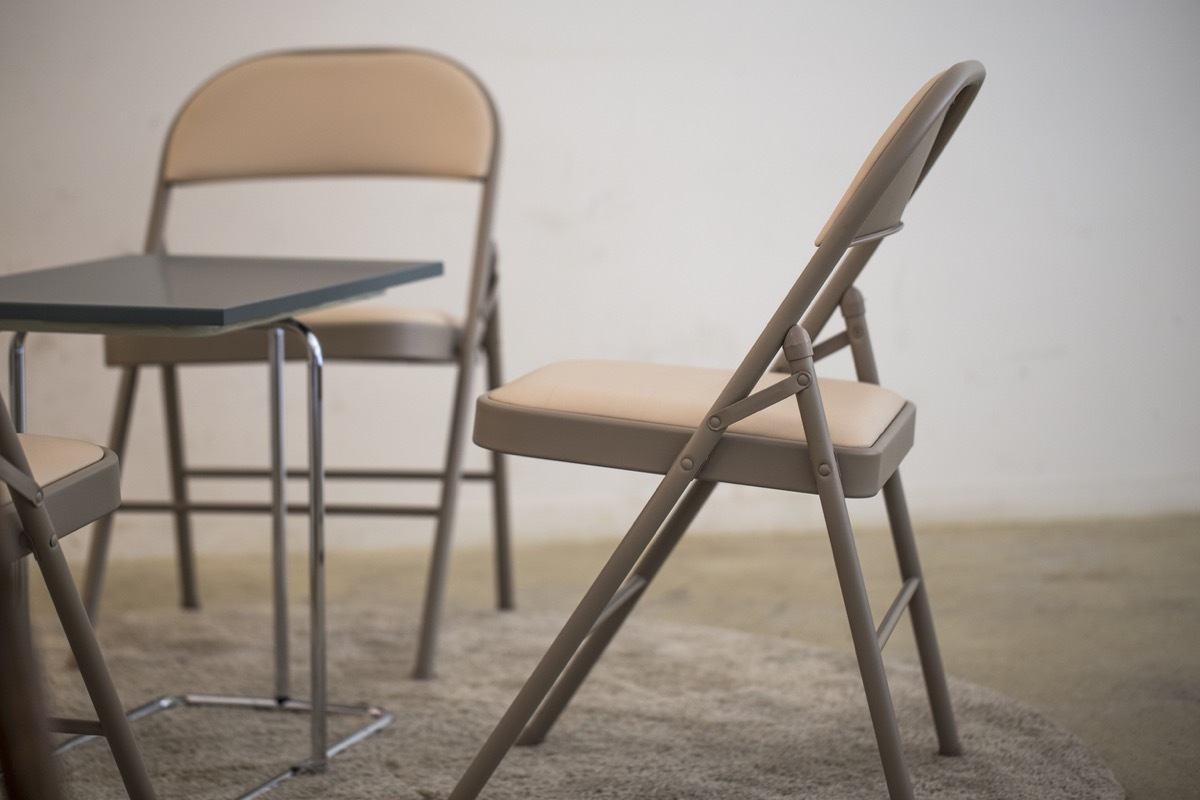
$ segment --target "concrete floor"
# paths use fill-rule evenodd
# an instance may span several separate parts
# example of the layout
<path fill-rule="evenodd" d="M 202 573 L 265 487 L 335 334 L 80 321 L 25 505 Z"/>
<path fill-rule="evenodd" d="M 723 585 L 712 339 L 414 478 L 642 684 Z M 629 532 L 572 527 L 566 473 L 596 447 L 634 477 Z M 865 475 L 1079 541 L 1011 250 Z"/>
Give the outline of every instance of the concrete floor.
<path fill-rule="evenodd" d="M 919 539 L 948 673 L 1001 691 L 1042 711 L 1087 742 L 1106 759 L 1132 798 L 1200 798 L 1200 515 L 1165 518 L 922 529 Z M 821 533 L 794 534 L 696 534 L 684 541 L 642 603 L 639 613 L 671 620 L 717 625 L 850 649 L 828 545 Z M 612 541 L 522 545 L 515 556 L 521 608 L 569 610 L 611 550 Z M 423 583 L 425 550 L 345 553 L 334 550 L 329 554 L 328 602 L 372 600 L 416 610 Z M 202 556 L 201 577 L 208 604 L 260 602 L 267 598 L 263 559 Z M 173 602 L 173 570 L 168 564 L 121 561 L 113 563 L 105 608 L 151 607 Z M 482 550 L 464 550 L 455 555 L 448 604 L 474 609 L 491 602 L 490 554 Z M 887 532 L 870 530 L 859 533 L 861 554 L 877 617 L 889 604 L 897 581 Z M 907 627 L 901 625 L 888 648 L 888 657 L 914 658 Z M 295 601 L 301 600 L 303 562 L 296 561 Z"/>

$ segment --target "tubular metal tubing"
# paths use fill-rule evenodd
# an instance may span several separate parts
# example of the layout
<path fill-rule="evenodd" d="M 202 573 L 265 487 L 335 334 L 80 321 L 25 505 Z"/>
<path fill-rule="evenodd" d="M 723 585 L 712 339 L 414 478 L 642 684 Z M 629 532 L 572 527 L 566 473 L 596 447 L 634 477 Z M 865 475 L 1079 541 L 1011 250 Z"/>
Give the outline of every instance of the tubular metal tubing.
<path fill-rule="evenodd" d="M 516 744 L 525 745 L 541 743 L 594 666 L 644 593 L 644 588 L 618 608 L 601 624 L 595 625 L 518 739 Z M 697 481 L 692 484 L 658 534 L 651 543 L 635 567 L 633 574 L 644 581 L 644 586 L 648 587 L 716 487 L 712 481 Z"/>
<path fill-rule="evenodd" d="M 195 564 L 193 541 L 190 520 L 186 510 L 188 503 L 187 483 L 183 472 L 186 461 L 183 428 L 178 387 L 178 373 L 174 364 L 162 364 L 160 368 L 164 412 L 167 434 L 172 498 L 176 506 L 174 516 L 181 600 L 181 607 L 195 609 L 200 607 Z"/>
<path fill-rule="evenodd" d="M 796 394 L 801 388 L 793 376 L 789 376 L 710 415 L 708 419 L 708 426 L 713 429 L 723 429 Z"/>
<path fill-rule="evenodd" d="M 824 340 L 813 345 L 813 354 L 814 362 L 819 361 L 851 345 L 850 337 L 847 332 L 843 331 Z"/>
<path fill-rule="evenodd" d="M 931 606 L 899 472 L 892 475 L 883 488 L 884 499 L 902 579 L 920 581 L 908 605 L 924 679 L 939 742 L 939 753 L 948 756 L 961 755 L 963 751 L 956 724 L 935 629 Z M 866 318 L 865 300 L 858 289 L 852 287 L 844 291 L 841 308 L 851 340 L 852 355 L 858 380 L 878 385 L 879 376 Z"/>
<path fill-rule="evenodd" d="M 272 567 L 275 697 L 282 700 L 290 697 L 287 565 L 286 518 L 287 510 L 286 493 L 284 423 L 284 361 L 285 357 L 284 332 L 283 326 L 274 326 L 267 331 L 270 410 L 270 469 L 272 533 L 271 541 Z"/>
<path fill-rule="evenodd" d="M 848 620 L 884 772 L 891 800 L 912 800 L 913 793 L 875 628 L 832 444 L 815 375 L 811 343 L 807 332 L 797 325 L 789 335 L 785 350 L 794 375 L 806 373 L 811 377 L 805 390 L 797 394 L 797 401 L 808 440 L 811 463 L 818 480 L 818 492 L 833 553 L 835 567 L 847 612 Z"/>
<path fill-rule="evenodd" d="M 444 478 L 444 472 L 428 470 L 353 469 L 327 469 L 325 475 L 326 482 L 337 479 L 356 480 L 422 480 L 439 481 Z M 193 479 L 260 478 L 271 478 L 273 474 L 271 468 L 213 467 L 191 467 L 184 472 L 186 476 Z M 493 473 L 489 471 L 463 471 L 459 477 L 466 480 L 489 480 L 493 478 Z M 287 479 L 307 479 L 309 474 L 308 468 L 289 468 L 286 472 Z"/>
<path fill-rule="evenodd" d="M 691 480 L 693 471 L 673 468 L 662 480 L 652 496 L 603 568 L 497 725 L 446 800 L 470 800 L 478 795 L 505 756 L 521 735 L 523 730 L 582 644 L 606 606 L 661 526 Z M 702 463 L 719 438 L 719 434 L 702 429 L 694 433 L 683 453 L 697 453 L 693 463 Z"/>
<path fill-rule="evenodd" d="M 962 756 L 963 750 L 958 734 L 934 623 L 926 582 L 923 576 L 900 476 L 897 471 L 886 483 L 883 490 L 887 512 L 902 576 L 906 579 L 920 578 L 921 584 L 909 605 L 910 616 L 939 743 L 939 754 L 947 756 Z"/>
<path fill-rule="evenodd" d="M 310 535 L 310 664 L 312 686 L 311 699 L 313 709 L 311 770 L 321 772 L 326 769 L 326 713 L 327 695 L 325 620 L 325 540 L 324 521 L 325 517 L 323 427 L 323 356 L 319 340 L 313 332 L 298 321 L 290 320 L 286 323 L 302 336 L 307 348 L 308 438 L 309 461 Z"/>
<path fill-rule="evenodd" d="M 217 707 L 238 710 L 307 714 L 312 712 L 312 704 L 300 701 L 281 701 L 263 697 L 202 694 L 185 694 L 161 697 L 137 707 L 126 714 L 128 722 L 133 723 L 157 713 L 177 708 L 196 707 Z M 393 714 L 377 706 L 356 706 L 332 705 L 327 708 L 330 713 L 342 715 L 361 715 L 369 718 L 369 722 L 328 747 L 325 756 L 331 759 L 390 725 L 394 720 Z M 291 778 L 314 772 L 307 761 L 299 765 L 291 766 L 241 796 L 237 800 L 245 800 L 262 796 Z M 55 755 L 60 755 L 98 738 L 96 734 L 83 733 L 66 740 L 56 748 Z"/>
<path fill-rule="evenodd" d="M 9 356 L 9 383 L 11 414 L 15 430 L 19 433 L 27 432 L 26 402 L 26 358 L 25 341 L 27 333 L 23 331 L 15 331 L 10 341 Z"/>
<path fill-rule="evenodd" d="M 54 732 L 80 736 L 98 737 L 104 735 L 103 727 L 98 720 L 91 720 L 55 717 L 49 719 L 50 730 Z"/>
<path fill-rule="evenodd" d="M 371 516 L 435 516 L 438 510 L 434 507 L 327 504 L 325 510 L 327 516 L 335 514 Z M 270 503 L 198 502 L 192 501 L 187 507 L 191 513 L 214 513 L 233 514 L 256 513 L 272 513 L 273 507 Z M 178 507 L 174 504 L 164 501 L 130 501 L 121 505 L 121 512 L 159 512 L 170 511 Z M 286 507 L 287 514 L 310 514 L 310 508 L 307 504 L 293 503 Z"/>
<path fill-rule="evenodd" d="M 449 434 L 445 454 L 444 479 L 442 483 L 439 507 L 425 591 L 419 635 L 412 678 L 422 680 L 434 677 L 434 665 L 447 577 L 463 455 L 466 420 L 470 401 L 471 385 L 478 347 L 469 344 L 480 340 L 479 326 L 485 323 L 476 314 L 470 312 L 464 334 L 449 423 Z M 483 283 L 482 276 L 476 274 L 472 279 L 471 308 L 478 308 L 478 293 Z"/>
<path fill-rule="evenodd" d="M 886 645 L 909 603 L 921 584 L 920 579 L 913 578 L 905 581 L 900 591 L 882 621 L 876 634 L 879 647 L 881 651 Z"/>
<path fill-rule="evenodd" d="M 97 622 L 100 598 L 102 592 L 115 512 L 100 519 L 94 526 L 89 549 L 83 593 L 85 607 L 92 622 Z M 109 447 L 117 456 L 123 468 L 125 452 L 139 372 L 138 366 L 123 368 L 110 429 Z"/>
<path fill-rule="evenodd" d="M 507 457 L 499 451 L 490 451 L 491 471 L 486 473 L 462 472 L 459 479 L 470 480 L 481 475 L 485 478 L 490 478 L 492 484 L 495 561 L 495 580 L 497 609 L 510 610 L 515 608 L 515 589 L 511 551 L 510 519 L 511 515 L 509 504 Z M 497 256 L 493 243 L 491 252 L 492 300 L 483 343 L 486 362 L 486 377 L 489 390 L 497 388 L 503 383 L 503 373 L 500 338 L 500 321 L 496 266 Z"/>
<path fill-rule="evenodd" d="M 648 583 L 646 579 L 637 575 L 632 575 L 609 602 L 592 628 L 592 632 L 606 623 L 611 616 L 622 609 L 627 603 L 636 602 L 647 587 Z"/>

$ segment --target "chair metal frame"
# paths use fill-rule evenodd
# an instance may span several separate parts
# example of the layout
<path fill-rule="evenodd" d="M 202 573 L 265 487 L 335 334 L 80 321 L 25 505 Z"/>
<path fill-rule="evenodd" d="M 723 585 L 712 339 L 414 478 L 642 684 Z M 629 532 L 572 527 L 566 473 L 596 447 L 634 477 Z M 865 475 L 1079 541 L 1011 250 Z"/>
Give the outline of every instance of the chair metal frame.
<path fill-rule="evenodd" d="M 17 562 L 4 561 L 0 568 L 12 571 L 18 597 L 8 597 L 16 624 L 9 633 L 25 640 L 4 644 L 5 650 L 33 652 L 28 643 L 27 608 L 24 601 L 24 555 L 33 554 L 47 589 L 96 714 L 96 720 L 50 717 L 46 722 L 50 731 L 106 738 L 130 800 L 150 800 L 155 797 L 140 751 L 58 539 L 75 530 L 57 530 L 45 501 L 43 489 L 35 480 L 21 440 L 5 402 L 0 397 L 0 481 L 8 487 L 21 527 L 19 544 L 6 543 L 5 553 L 19 558 Z M 106 470 L 116 470 L 114 453 L 105 450 L 101 460 L 72 474 L 68 479 L 95 483 L 107 479 Z M 4 692 L 40 692 L 41 686 L 37 684 L 3 687 Z M 94 511 L 96 518 L 108 508 L 74 510 L 73 516 Z M 112 497 L 119 502 L 119 487 L 113 486 Z"/>
<path fill-rule="evenodd" d="M 436 481 L 442 485 L 437 506 L 329 503 L 327 514 L 436 518 L 413 677 L 432 678 L 456 512 L 460 480 L 491 481 L 492 490 L 497 608 L 514 608 L 507 474 L 503 455 L 491 452 L 488 470 L 465 470 L 463 464 L 468 414 L 477 359 L 482 355 L 488 389 L 502 384 L 497 250 L 491 238 L 501 142 L 499 118 L 493 101 L 484 84 L 465 67 L 441 55 L 414 49 L 299 50 L 266 54 L 235 64 L 203 84 L 181 109 L 164 145 L 145 245 L 146 252 L 162 252 L 170 194 L 178 186 L 211 181 L 237 181 L 313 175 L 352 177 L 375 175 L 394 179 L 425 178 L 473 181 L 481 188 L 468 290 L 458 347 L 453 359 L 457 372 L 442 470 L 328 469 L 324 474 L 329 480 Z M 378 57 L 382 59 L 429 59 L 453 70 L 472 84 L 487 120 L 488 149 L 485 166 L 477 174 L 458 174 L 437 168 L 356 164 L 352 167 L 305 170 L 271 168 L 256 170 L 239 165 L 237 173 L 171 176 L 167 169 L 180 119 L 207 88 L 240 69 L 275 59 Z M 169 501 L 126 501 L 121 511 L 171 513 L 174 521 L 182 606 L 199 608 L 191 518 L 192 513 L 266 513 L 272 510 L 268 503 L 200 502 L 189 498 L 189 480 L 266 478 L 272 473 L 267 469 L 187 466 L 177 367 L 188 360 L 159 362 L 171 483 Z M 111 429 L 109 447 L 123 457 L 126 451 L 140 367 L 146 364 L 124 364 Z M 97 616 L 112 528 L 111 517 L 96 526 L 84 586 L 85 603 L 94 620 Z M 306 505 L 288 505 L 287 513 L 305 513 Z M 303 353 L 287 346 L 287 358 L 303 357 Z M 306 471 L 292 469 L 287 477 L 306 478 Z M 390 359 L 386 364 L 406 363 Z"/>
<path fill-rule="evenodd" d="M 671 460 L 661 482 L 449 796 L 449 800 L 476 798 L 513 745 L 541 743 L 718 483 L 706 474 L 721 455 L 717 448 L 732 423 L 794 395 L 807 439 L 808 484 L 799 489 L 819 496 L 889 793 L 893 800 L 912 798 L 912 789 L 881 652 L 906 608 L 910 612 L 941 754 L 958 755 L 961 749 L 934 629 L 927 589 L 898 472 L 883 477 L 882 490 L 900 567 L 901 590 L 878 626 L 872 615 L 848 513 L 838 450 L 830 435 L 815 366 L 816 359 L 849 346 L 860 383 L 879 382 L 861 299 L 853 285 L 884 237 L 899 231 L 904 208 L 972 103 L 986 74 L 979 62 L 960 62 L 929 82 L 889 128 L 818 239 L 817 250 L 701 422 Z M 847 320 L 847 331 L 812 345 L 840 305 Z M 755 392 L 783 350 L 776 367 L 786 375 Z M 488 396 L 482 397 L 475 436 L 482 444 L 480 422 Z"/>

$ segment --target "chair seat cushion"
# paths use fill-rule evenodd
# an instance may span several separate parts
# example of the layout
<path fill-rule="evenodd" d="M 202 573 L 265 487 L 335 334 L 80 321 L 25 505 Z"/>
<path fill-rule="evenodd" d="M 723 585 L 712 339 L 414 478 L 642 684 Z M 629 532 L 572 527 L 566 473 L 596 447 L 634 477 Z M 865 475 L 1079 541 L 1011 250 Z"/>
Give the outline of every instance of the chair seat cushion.
<path fill-rule="evenodd" d="M 112 451 L 94 444 L 71 439 L 33 434 L 21 434 L 20 439 L 35 480 L 43 491 L 44 501 L 56 531 L 62 537 L 114 511 L 120 505 L 120 472 L 118 459 Z M 0 535 L 13 535 L 22 529 L 8 486 L 0 482 Z M 21 554 L 28 552 L 22 542 Z"/>
<path fill-rule="evenodd" d="M 695 428 L 700 425 L 732 374 L 726 370 L 634 362 L 590 360 L 554 363 L 484 395 L 477 403 L 475 441 L 483 447 L 508 453 L 663 474 L 670 468 Z M 847 497 L 873 496 L 896 468 L 914 440 L 915 407 L 886 388 L 860 382 L 824 378 L 818 382 Z M 795 401 L 790 398 L 731 425 L 701 471 L 700 478 L 804 492 L 816 491 L 803 427 Z M 763 388 L 783 378 L 781 374 L 767 374 L 756 388 Z"/>
<path fill-rule="evenodd" d="M 436 309 L 404 308 L 366 304 L 353 304 L 327 308 L 297 317 L 313 330 L 320 342 L 323 356 L 328 360 L 395 361 L 451 361 L 456 358 L 461 337 L 461 323 L 452 315 Z M 212 336 L 186 337 L 107 336 L 105 342 L 106 360 L 109 365 L 252 362 L 266 360 L 268 352 L 268 337 L 263 330 L 250 329 Z M 305 359 L 306 351 L 299 337 L 290 334 L 285 337 L 286 358 Z"/>

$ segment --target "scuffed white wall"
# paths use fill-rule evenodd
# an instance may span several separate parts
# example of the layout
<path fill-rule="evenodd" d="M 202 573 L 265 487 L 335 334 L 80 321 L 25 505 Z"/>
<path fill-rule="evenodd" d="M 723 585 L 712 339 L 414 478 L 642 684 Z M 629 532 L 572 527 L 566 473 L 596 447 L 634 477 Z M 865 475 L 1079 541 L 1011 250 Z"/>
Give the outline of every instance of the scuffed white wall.
<path fill-rule="evenodd" d="M 811 251 L 811 239 L 890 117 L 931 74 L 962 58 L 981 59 L 990 74 L 973 112 L 909 211 L 907 231 L 885 245 L 864 284 L 885 380 L 920 405 L 919 441 L 904 470 L 915 515 L 933 521 L 1156 513 L 1200 509 L 1200 427 L 1194 409 L 1198 378 L 1194 215 L 1200 207 L 1200 157 L 1193 141 L 1200 124 L 1200 7 L 1192 2 L 831 3 L 631 0 L 584 4 L 531 0 L 423 3 L 394 0 L 207 2 L 4 0 L 0 13 L 0 272 L 139 250 L 161 138 L 180 100 L 215 69 L 255 52 L 307 46 L 408 45 L 452 54 L 485 78 L 502 112 L 505 148 L 498 219 L 509 374 L 565 357 L 600 355 L 727 365 L 737 359 Z M 416 205 L 371 183 L 341 188 L 327 207 L 311 186 L 219 195 L 206 190 L 186 199 L 171 239 L 176 250 L 194 249 L 218 236 L 220 249 L 443 258 L 454 273 L 466 258 L 466 240 L 451 237 L 471 199 L 451 190 Z M 437 451 L 444 375 L 334 367 L 328 372 L 330 462 Z M 646 478 L 522 461 L 514 466 L 516 520 L 520 536 L 602 534 L 624 526 L 652 485 Z M 42 335 L 30 339 L 32 427 L 104 440 L 115 384 L 95 338 Z M 203 458 L 258 459 L 265 448 L 264 378 L 255 369 L 188 373 L 191 450 Z M 816 503 L 733 488 L 716 496 L 702 527 L 811 525 Z M 162 486 L 159 429 L 152 414 L 136 428 L 128 465 L 130 496 Z M 332 520 L 331 546 L 389 543 L 387 522 Z M 243 521 L 204 519 L 205 547 L 264 546 Z M 442 302 L 457 291 L 453 278 L 393 294 L 391 302 Z M 483 493 L 467 490 L 462 515 L 464 540 L 482 537 Z M 292 452 L 303 453 L 299 374 L 293 374 Z M 381 433 L 393 419 L 418 423 L 392 443 Z M 427 523 L 404 523 L 410 543 L 426 542 Z M 145 380 L 141 408 L 157 409 L 155 381 Z M 151 531 L 158 521 L 126 519 L 124 529 Z M 863 519 L 878 519 L 874 504 L 857 504 Z M 281 212 L 249 224 L 266 205 Z"/>

